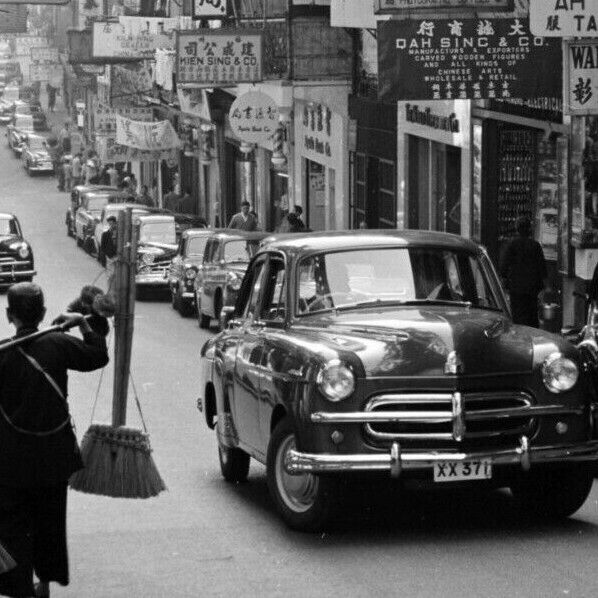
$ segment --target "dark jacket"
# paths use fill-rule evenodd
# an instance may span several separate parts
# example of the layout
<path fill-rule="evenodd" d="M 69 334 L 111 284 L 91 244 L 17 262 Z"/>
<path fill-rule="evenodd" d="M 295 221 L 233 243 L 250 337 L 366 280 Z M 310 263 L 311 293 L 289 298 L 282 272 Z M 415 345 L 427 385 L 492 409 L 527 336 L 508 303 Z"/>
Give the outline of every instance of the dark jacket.
<path fill-rule="evenodd" d="M 56 433 L 42 436 L 35 436 L 17 431 L 7 423 L 5 417 L 0 412 L 0 478 L 2 486 L 25 487 L 48 486 L 65 482 L 73 472 L 83 467 L 75 436 L 69 422 Z M 16 426 L 28 431 L 45 432 L 57 427 L 68 418 L 68 407 L 42 373 L 38 371 L 17 348 L 0 353 L 0 407 Z M 93 332 L 85 333 L 83 340 L 66 333 L 53 332 L 23 346 L 23 350 L 34 358 L 52 378 L 67 398 L 68 370 L 91 371 L 105 366 L 108 362 L 108 354 L 104 337 Z M 25 335 L 34 331 L 23 329 L 16 336 Z"/>
<path fill-rule="evenodd" d="M 104 256 L 108 258 L 114 258 L 117 254 L 117 243 L 115 238 L 115 234 L 109 229 L 103 232 L 101 238 L 101 250 Z"/>
<path fill-rule="evenodd" d="M 547 276 L 546 264 L 541 245 L 536 241 L 528 237 L 519 236 L 510 242 L 501 260 L 500 269 L 501 276 L 505 279 L 507 288 L 512 293 L 520 294 L 537 295 L 544 285 L 544 280 Z"/>

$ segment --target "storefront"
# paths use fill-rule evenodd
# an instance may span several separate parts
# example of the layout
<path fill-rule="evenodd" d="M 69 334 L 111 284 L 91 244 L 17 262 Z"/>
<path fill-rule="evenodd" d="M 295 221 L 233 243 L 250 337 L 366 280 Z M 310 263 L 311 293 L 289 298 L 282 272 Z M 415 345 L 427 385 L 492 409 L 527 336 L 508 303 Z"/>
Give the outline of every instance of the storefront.
<path fill-rule="evenodd" d="M 397 110 L 395 104 L 386 104 L 363 98 L 352 96 L 349 100 L 349 114 L 355 127 L 355 150 L 350 153 L 351 171 L 350 203 L 351 207 L 351 228 L 365 228 L 376 229 L 397 227 L 397 203 L 396 174 L 397 148 Z"/>
<path fill-rule="evenodd" d="M 397 151 L 399 200 L 397 210 L 397 227 L 448 232 L 470 237 L 472 229 L 471 187 L 472 169 L 470 102 L 466 100 L 421 102 L 398 102 L 398 115 L 397 124 L 398 136 Z"/>
<path fill-rule="evenodd" d="M 295 91 L 304 97 L 294 101 L 294 136 L 295 144 L 294 167 L 294 197 L 290 199 L 290 204 L 298 204 L 303 207 L 305 224 L 314 231 L 343 229 L 349 226 L 349 179 L 348 120 L 348 95 L 347 85 L 333 87 L 321 88 L 300 88 Z"/>

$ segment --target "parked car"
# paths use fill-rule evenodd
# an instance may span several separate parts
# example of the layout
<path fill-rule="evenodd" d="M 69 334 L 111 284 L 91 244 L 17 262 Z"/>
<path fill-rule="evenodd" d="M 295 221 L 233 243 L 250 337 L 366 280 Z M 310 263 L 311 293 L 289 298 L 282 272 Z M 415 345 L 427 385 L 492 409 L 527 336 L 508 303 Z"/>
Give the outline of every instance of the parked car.
<path fill-rule="evenodd" d="M 19 88 L 7 83 L 6 84 L 3 90 L 2 98 L 0 98 L 0 124 L 8 125 L 14 113 L 14 104 L 19 98 Z"/>
<path fill-rule="evenodd" d="M 250 456 L 266 465 L 268 486 L 279 513 L 290 527 L 301 530 L 320 530 L 334 512 L 341 477 L 348 473 L 383 474 L 406 480 L 414 478 L 440 488 L 458 484 L 479 488 L 508 487 L 522 512 L 532 517 L 565 518 L 580 508 L 591 490 L 598 451 L 595 326 L 587 347 L 575 346 L 559 335 L 514 324 L 506 298 L 486 251 L 474 242 L 450 234 L 418 231 L 357 231 L 333 233 L 300 234 L 270 243 L 252 259 L 234 308 L 225 308 L 226 331 L 210 339 L 201 350 L 200 408 L 210 429 L 216 428 L 222 474 L 230 482 L 247 478 Z"/>
<path fill-rule="evenodd" d="M 244 275 L 250 260 L 259 247 L 261 241 L 269 235 L 264 232 L 245 232 L 232 229 L 215 233 L 208 239 L 203 259 L 201 276 L 197 277 L 195 284 L 195 298 L 198 323 L 201 328 L 208 328 L 213 318 L 217 320 L 219 329 L 221 328 L 220 315 L 223 307 L 234 305 Z"/>
<path fill-rule="evenodd" d="M 172 260 L 169 271 L 168 280 L 170 288 L 173 308 L 183 316 L 192 315 L 195 309 L 195 281 L 201 272 L 204 253 L 208 238 L 213 234 L 214 230 L 203 229 L 188 229 L 182 233 L 176 253 Z"/>
<path fill-rule="evenodd" d="M 47 149 L 45 138 L 41 136 L 32 134 L 26 134 L 22 143 L 22 148 L 21 157 L 23 165 L 28 175 L 31 176 L 37 172 L 54 173 L 54 167 L 50 155 Z"/>
<path fill-rule="evenodd" d="M 33 120 L 31 115 L 16 113 L 11 119 L 10 123 L 7 128 L 7 133 L 8 145 L 13 152 L 18 157 L 20 157 L 22 150 L 22 144 L 28 134 L 33 133 Z"/>
<path fill-rule="evenodd" d="M 33 127 L 35 131 L 49 131 L 50 127 L 48 126 L 47 117 L 41 106 L 40 100 L 31 100 L 29 103 L 30 109 L 33 119 Z"/>
<path fill-rule="evenodd" d="M 80 205 L 82 196 L 88 192 L 113 192 L 114 194 L 118 193 L 118 189 L 114 187 L 102 185 L 76 185 L 70 193 L 70 202 L 66 213 L 65 220 L 67 231 L 67 236 L 75 237 L 75 214 Z"/>
<path fill-rule="evenodd" d="M 36 274 L 34 267 L 34 258 L 32 249 L 28 242 L 24 239 L 21 227 L 17 218 L 13 214 L 7 213 L 0 213 L 0 286 L 7 286 L 17 282 L 31 281 Z"/>
<path fill-rule="evenodd" d="M 76 210 L 74 226 L 77 245 L 84 248 L 88 253 L 92 253 L 95 249 L 94 236 L 96 226 L 100 220 L 101 212 L 108 203 L 119 200 L 118 191 L 90 190 L 80 194 L 80 201 L 78 209 Z"/>
<path fill-rule="evenodd" d="M 177 250 L 176 230 L 174 216 L 167 214 L 143 214 L 134 217 L 134 222 L 138 230 L 137 237 L 138 242 L 137 253 L 137 268 L 135 280 L 139 292 L 146 288 L 168 288 L 168 273 L 171 261 Z"/>
<path fill-rule="evenodd" d="M 103 232 L 108 229 L 107 217 L 114 216 L 118 219 L 118 213 L 123 210 L 129 208 L 133 210 L 133 215 L 149 214 L 154 209 L 134 203 L 109 203 L 102 209 L 99 221 L 96 226 L 94 232 L 94 252 L 96 253 L 98 261 L 103 265 L 105 265 L 105 257 L 102 253 L 101 248 L 101 239 Z"/>

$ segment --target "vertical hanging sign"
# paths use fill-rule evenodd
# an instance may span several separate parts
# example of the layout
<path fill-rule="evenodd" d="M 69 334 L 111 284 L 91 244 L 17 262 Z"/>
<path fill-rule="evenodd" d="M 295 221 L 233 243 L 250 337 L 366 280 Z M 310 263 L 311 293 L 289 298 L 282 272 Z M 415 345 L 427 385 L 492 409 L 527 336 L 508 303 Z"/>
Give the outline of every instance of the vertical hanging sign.
<path fill-rule="evenodd" d="M 564 83 L 563 97 L 564 101 L 564 111 L 569 114 L 580 116 L 598 114 L 598 40 L 578 40 L 565 42 Z"/>

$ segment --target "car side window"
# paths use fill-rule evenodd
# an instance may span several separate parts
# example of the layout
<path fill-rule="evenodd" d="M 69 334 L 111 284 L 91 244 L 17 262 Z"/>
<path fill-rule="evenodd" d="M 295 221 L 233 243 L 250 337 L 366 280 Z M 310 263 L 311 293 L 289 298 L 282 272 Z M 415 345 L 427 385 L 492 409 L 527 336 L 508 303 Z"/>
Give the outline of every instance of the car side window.
<path fill-rule="evenodd" d="M 209 263 L 213 250 L 214 245 L 215 243 L 213 240 L 209 240 L 206 244 L 204 251 L 203 263 Z"/>
<path fill-rule="evenodd" d="M 243 317 L 250 320 L 255 317 L 261 290 L 264 284 L 264 276 L 266 271 L 264 261 L 260 261 L 254 264 L 251 288 L 244 312 Z"/>
<path fill-rule="evenodd" d="M 263 296 L 260 313 L 260 318 L 267 321 L 282 321 L 286 316 L 286 302 L 285 298 L 286 286 L 285 265 L 282 259 L 277 257 L 271 259 L 264 287 Z"/>

